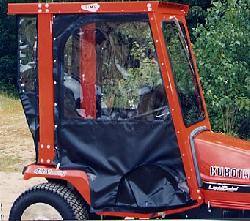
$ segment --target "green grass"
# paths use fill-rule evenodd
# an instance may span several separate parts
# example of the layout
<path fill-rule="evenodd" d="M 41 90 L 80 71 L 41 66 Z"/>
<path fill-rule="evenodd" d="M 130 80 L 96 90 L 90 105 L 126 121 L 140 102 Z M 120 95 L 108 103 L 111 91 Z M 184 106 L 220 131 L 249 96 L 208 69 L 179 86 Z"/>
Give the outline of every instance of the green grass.
<path fill-rule="evenodd" d="M 5 115 L 8 115 L 15 112 L 23 110 L 22 109 L 19 99 L 18 99 L 15 97 L 7 95 L 6 94 L 0 93 L 0 114 L 2 118 L 4 114 Z"/>

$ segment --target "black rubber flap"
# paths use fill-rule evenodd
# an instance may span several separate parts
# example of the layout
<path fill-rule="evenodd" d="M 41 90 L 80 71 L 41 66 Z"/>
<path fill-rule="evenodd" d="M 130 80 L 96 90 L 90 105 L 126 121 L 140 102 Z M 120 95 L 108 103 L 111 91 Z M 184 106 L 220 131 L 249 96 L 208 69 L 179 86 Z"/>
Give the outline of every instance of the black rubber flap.
<path fill-rule="evenodd" d="M 33 136 L 33 138 L 35 138 L 38 132 L 39 124 L 38 126 L 38 121 L 37 104 L 37 98 L 38 100 L 36 93 L 28 92 L 30 93 L 20 93 L 20 97 L 23 107 L 30 130 Z"/>
<path fill-rule="evenodd" d="M 180 206 L 189 203 L 188 190 L 185 181 L 185 177 L 182 163 L 173 126 L 171 120 L 167 121 L 155 121 L 151 122 L 143 121 L 132 122 L 128 121 L 121 122 L 99 121 L 88 121 L 73 120 L 66 122 L 64 120 L 59 129 L 59 144 L 61 152 L 61 167 L 67 169 L 80 169 L 88 172 L 89 176 L 91 191 L 91 209 L 94 211 L 122 211 L 149 212 L 158 211 L 169 208 Z"/>

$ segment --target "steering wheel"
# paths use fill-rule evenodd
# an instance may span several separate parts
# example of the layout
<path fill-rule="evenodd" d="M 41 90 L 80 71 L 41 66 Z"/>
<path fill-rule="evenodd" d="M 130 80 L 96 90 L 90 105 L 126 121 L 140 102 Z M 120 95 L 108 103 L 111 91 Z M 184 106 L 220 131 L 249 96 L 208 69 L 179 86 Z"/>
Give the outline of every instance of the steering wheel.
<path fill-rule="evenodd" d="M 130 119 L 134 119 L 147 116 L 156 113 L 154 112 L 162 111 L 169 108 L 168 107 L 166 104 L 165 106 L 163 106 L 159 108 L 155 109 L 151 111 L 145 112 L 147 113 L 138 114 L 135 116 L 128 118 Z M 163 113 L 154 117 L 159 118 L 160 118 L 170 114 L 169 110 L 167 113 Z"/>

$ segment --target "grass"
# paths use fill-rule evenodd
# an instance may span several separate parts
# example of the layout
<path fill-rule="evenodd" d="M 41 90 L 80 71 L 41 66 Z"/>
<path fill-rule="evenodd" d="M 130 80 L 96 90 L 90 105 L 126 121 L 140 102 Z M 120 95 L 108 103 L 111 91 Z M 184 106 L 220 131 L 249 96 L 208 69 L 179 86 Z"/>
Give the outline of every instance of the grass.
<path fill-rule="evenodd" d="M 20 100 L 14 97 L 0 93 L 0 171 L 7 172 L 21 172 L 25 165 L 34 161 L 34 146 L 31 134 L 28 128 Z"/>
<path fill-rule="evenodd" d="M 18 111 L 21 111 L 22 109 L 19 99 L 4 94 L 0 94 L 0 117 L 3 117 L 5 115 L 9 115 Z"/>

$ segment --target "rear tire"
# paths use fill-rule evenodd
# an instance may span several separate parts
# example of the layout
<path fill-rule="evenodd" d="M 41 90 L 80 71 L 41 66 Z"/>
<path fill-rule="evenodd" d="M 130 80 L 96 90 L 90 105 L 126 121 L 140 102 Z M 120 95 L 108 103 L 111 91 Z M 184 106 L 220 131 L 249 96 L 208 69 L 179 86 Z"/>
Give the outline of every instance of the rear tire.
<path fill-rule="evenodd" d="M 87 220 L 89 217 L 89 211 L 87 203 L 80 198 L 78 193 L 71 189 L 65 185 L 59 183 L 51 182 L 39 184 L 26 191 L 18 197 L 18 198 L 14 203 L 10 211 L 9 220 L 19 220 L 24 219 L 35 220 L 39 219 L 46 220 L 60 219 L 67 220 Z M 42 217 L 32 217 L 32 212 L 28 211 L 36 206 L 40 206 L 36 209 L 42 212 Z M 55 216 L 56 217 L 45 217 L 52 215 L 52 210 Z M 43 207 L 40 205 L 44 205 L 45 211 L 41 211 Z M 46 208 L 51 208 L 51 214 Z M 28 218 L 26 216 L 28 212 Z"/>

